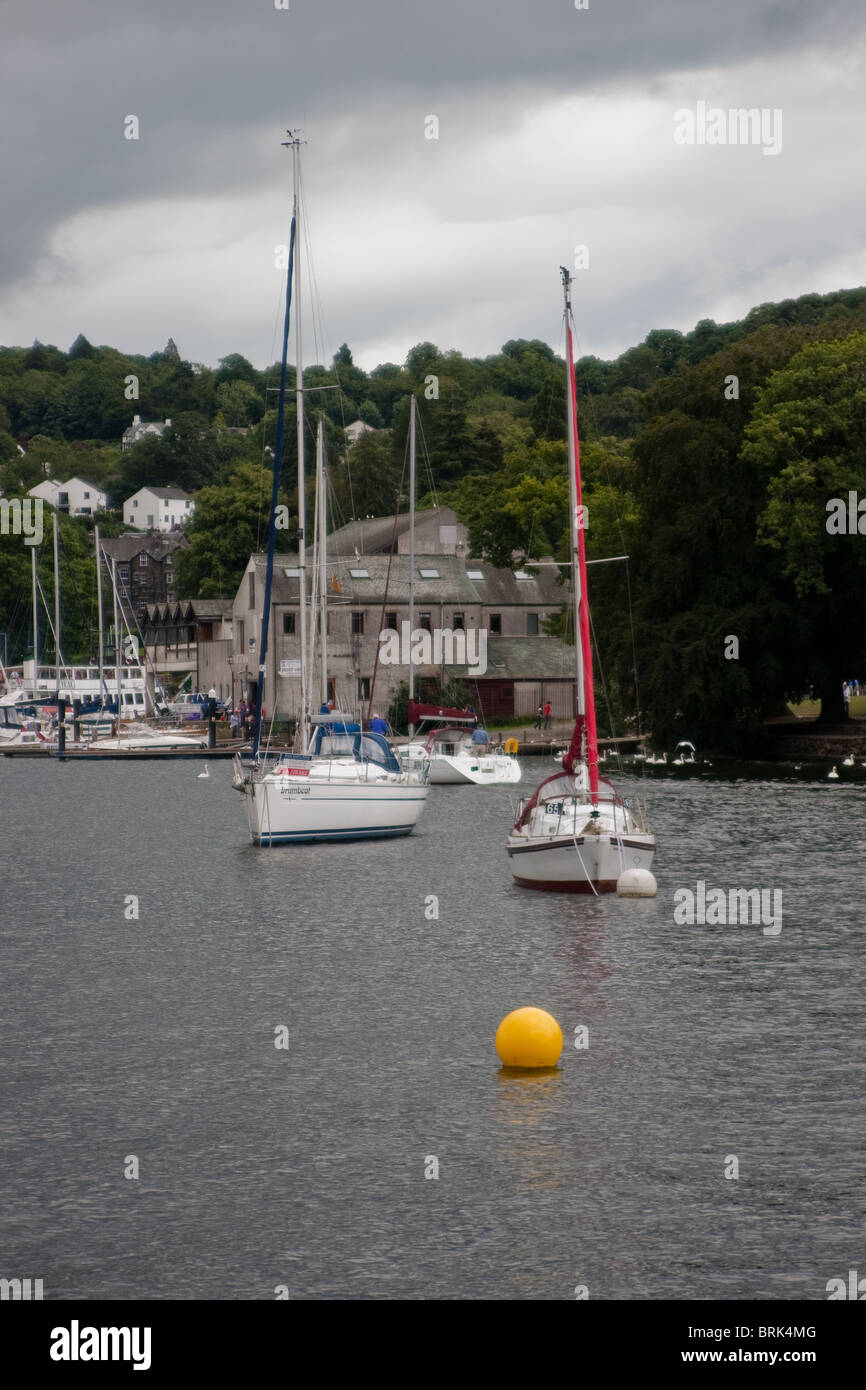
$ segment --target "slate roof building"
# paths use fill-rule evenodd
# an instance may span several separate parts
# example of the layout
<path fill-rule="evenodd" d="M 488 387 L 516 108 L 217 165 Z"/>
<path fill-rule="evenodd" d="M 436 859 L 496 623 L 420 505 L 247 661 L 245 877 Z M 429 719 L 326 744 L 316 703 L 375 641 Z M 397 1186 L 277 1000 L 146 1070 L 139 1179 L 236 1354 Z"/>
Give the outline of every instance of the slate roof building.
<path fill-rule="evenodd" d="M 455 676 L 468 682 L 474 707 L 489 718 L 534 713 L 537 705 L 549 699 L 557 717 L 571 717 L 574 709 L 574 649 L 541 633 L 544 619 L 559 612 L 567 595 L 560 584 L 558 567 L 514 572 L 446 553 L 418 553 L 415 558 L 414 629 L 409 628 L 409 556 L 403 553 L 332 554 L 330 536 L 327 571 L 328 623 L 328 693 L 342 710 L 365 713 L 372 691 L 378 711 L 384 713 L 398 684 L 408 679 L 412 631 L 423 634 L 413 660 L 417 698 L 432 695 L 440 680 Z M 282 718 L 296 718 L 300 705 L 300 640 L 298 555 L 277 555 L 273 577 L 265 706 Z M 261 614 L 266 578 L 266 554 L 252 554 L 232 606 L 232 646 L 230 662 L 234 699 L 253 696 L 257 677 Z M 316 665 L 310 683 L 310 703 L 317 708 L 323 696 L 316 631 Z M 398 647 L 384 645 L 383 632 L 398 634 Z M 308 557 L 307 599 L 313 573 Z"/>
<path fill-rule="evenodd" d="M 172 602 L 176 599 L 175 568 L 176 555 L 179 549 L 187 548 L 189 544 L 182 532 L 167 534 L 155 531 L 144 534 L 129 534 L 101 540 L 102 549 L 107 558 L 116 562 L 119 601 L 128 614 L 133 614 L 141 624 L 146 617 L 148 605 L 160 602 Z M 108 601 L 110 605 L 111 596 L 109 588 Z"/>

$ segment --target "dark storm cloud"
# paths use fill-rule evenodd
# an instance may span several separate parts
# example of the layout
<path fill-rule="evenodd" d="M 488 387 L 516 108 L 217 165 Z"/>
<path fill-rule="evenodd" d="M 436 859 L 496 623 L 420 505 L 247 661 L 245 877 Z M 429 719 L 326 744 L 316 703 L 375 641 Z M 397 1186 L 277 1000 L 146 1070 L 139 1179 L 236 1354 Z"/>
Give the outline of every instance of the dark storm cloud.
<path fill-rule="evenodd" d="M 45 249 L 53 228 L 76 211 L 143 198 L 256 187 L 272 177 L 272 151 L 260 134 L 299 120 L 314 128 L 320 145 L 347 162 L 393 160 L 415 135 L 421 110 L 463 105 L 464 135 L 512 123 L 537 98 L 645 77 L 648 87 L 661 76 L 695 65 L 720 65 L 809 45 L 819 49 L 848 41 L 863 15 L 857 0 L 827 6 L 796 0 L 783 4 L 737 0 L 721 5 L 672 0 L 657 5 L 641 0 L 591 0 L 590 10 L 578 12 L 568 0 L 503 0 L 466 6 L 465 0 L 369 0 L 365 3 L 294 0 L 285 12 L 265 0 L 71 0 L 5 0 L 0 13 L 4 155 L 2 175 L 7 213 L 0 223 L 0 283 L 23 275 Z M 142 137 L 136 142 L 123 139 L 123 118 L 138 115 Z M 365 118 L 375 114 L 377 150 L 368 149 Z"/>

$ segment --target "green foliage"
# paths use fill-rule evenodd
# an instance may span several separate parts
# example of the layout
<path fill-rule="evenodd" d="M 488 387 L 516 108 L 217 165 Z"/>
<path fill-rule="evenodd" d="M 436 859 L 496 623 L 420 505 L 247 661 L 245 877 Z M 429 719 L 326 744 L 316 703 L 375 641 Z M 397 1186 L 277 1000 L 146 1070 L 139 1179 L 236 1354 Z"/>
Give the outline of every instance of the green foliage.
<path fill-rule="evenodd" d="M 251 553 L 265 549 L 273 476 L 258 464 L 243 461 L 229 468 L 222 480 L 204 488 L 198 493 L 196 513 L 186 529 L 189 547 L 178 552 L 176 566 L 178 588 L 184 597 L 234 597 Z M 296 549 L 297 518 L 289 516 L 289 527 L 278 532 L 278 549 Z M 280 505 L 289 506 L 288 495 L 280 493 Z"/>

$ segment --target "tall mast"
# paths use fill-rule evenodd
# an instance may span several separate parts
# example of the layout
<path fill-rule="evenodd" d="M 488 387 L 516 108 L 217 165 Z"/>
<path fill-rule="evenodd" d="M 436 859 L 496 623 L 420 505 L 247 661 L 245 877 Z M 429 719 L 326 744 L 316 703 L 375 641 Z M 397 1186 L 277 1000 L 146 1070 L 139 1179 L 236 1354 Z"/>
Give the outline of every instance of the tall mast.
<path fill-rule="evenodd" d="M 276 520 L 283 452 L 287 364 L 296 233 L 297 199 L 297 155 L 298 133 L 290 130 L 284 146 L 293 148 L 294 156 L 294 205 L 290 235 L 285 314 L 284 319 L 276 435 L 274 454 L 271 505 L 269 517 L 266 579 L 260 632 L 259 661 L 252 746 L 253 756 L 257 757 L 261 735 L 262 710 L 271 608 L 271 597 L 276 541 Z M 301 669 L 303 674 L 305 656 L 302 636 L 301 653 Z M 303 600 L 301 610 L 303 626 Z"/>
<path fill-rule="evenodd" d="M 321 685 L 321 703 L 328 703 L 327 649 L 327 593 L 326 584 L 327 562 L 327 515 L 324 452 L 323 423 L 321 418 L 318 423 L 317 436 L 317 487 L 316 522 L 318 533 L 319 573 L 319 611 L 320 633 Z"/>
<path fill-rule="evenodd" d="M 102 557 L 99 527 L 95 526 L 95 541 L 97 576 L 98 618 L 98 653 L 99 675 L 99 693 L 100 703 L 104 705 L 104 633 L 103 610 L 102 569 Z"/>
<path fill-rule="evenodd" d="M 54 629 L 56 653 L 56 694 L 59 701 L 61 685 L 60 610 L 60 582 L 57 514 L 55 509 L 52 517 L 53 523 L 54 586 Z"/>
<path fill-rule="evenodd" d="M 409 618 L 410 640 L 408 685 L 410 702 L 414 702 L 414 666 L 412 660 L 412 647 L 414 636 L 415 545 L 415 507 L 416 437 L 416 400 L 413 392 L 410 401 L 410 501 L 409 560 Z M 414 731 L 414 725 L 411 721 L 408 726 L 408 737 L 412 738 Z"/>
<path fill-rule="evenodd" d="M 114 632 L 114 660 L 115 668 L 118 728 L 122 711 L 120 650 L 121 646 L 120 631 L 120 618 L 118 602 L 117 567 L 116 559 L 112 557 L 111 562 L 111 571 L 113 602 Z"/>
<path fill-rule="evenodd" d="M 33 629 L 34 695 L 38 693 L 38 588 L 37 571 L 36 546 L 31 548 L 32 589 L 33 595 Z"/>
<path fill-rule="evenodd" d="M 586 571 L 585 534 L 582 518 L 582 492 L 577 414 L 576 380 L 574 366 L 570 291 L 572 278 L 566 268 L 562 268 L 567 347 L 567 395 L 569 462 L 571 506 L 571 538 L 574 581 L 575 627 L 578 680 L 578 714 L 585 717 L 586 753 L 592 805 L 598 805 L 598 755 Z"/>
<path fill-rule="evenodd" d="M 304 442 L 304 416 L 301 297 L 300 226 L 300 139 L 297 130 L 292 137 L 294 189 L 293 219 L 296 225 L 296 250 L 295 277 L 297 300 L 295 317 L 297 445 L 298 461 L 298 557 L 299 579 L 299 630 L 301 661 L 300 676 L 301 752 L 307 752 L 308 705 L 306 653 L 306 548 Z"/>

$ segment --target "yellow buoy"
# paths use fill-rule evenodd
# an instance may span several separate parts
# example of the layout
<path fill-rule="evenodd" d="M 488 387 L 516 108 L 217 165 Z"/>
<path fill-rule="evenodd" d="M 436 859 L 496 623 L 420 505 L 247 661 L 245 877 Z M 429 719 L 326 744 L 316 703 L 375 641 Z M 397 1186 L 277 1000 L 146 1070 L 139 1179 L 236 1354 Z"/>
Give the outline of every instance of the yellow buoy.
<path fill-rule="evenodd" d="M 505 753 L 509 755 L 517 755 L 519 746 L 517 738 L 510 737 L 505 741 L 504 748 Z"/>
<path fill-rule="evenodd" d="M 526 1068 L 555 1066 L 562 1052 L 563 1038 L 561 1028 L 553 1016 L 545 1011 L 534 1007 L 523 1007 L 509 1013 L 502 1021 L 497 1030 L 495 1042 L 498 1055 L 504 1066 Z"/>

